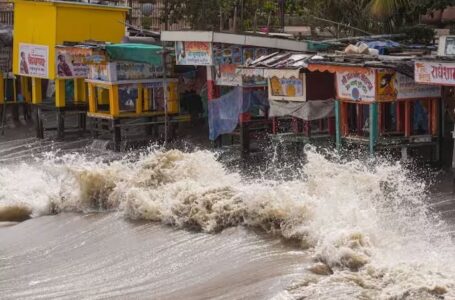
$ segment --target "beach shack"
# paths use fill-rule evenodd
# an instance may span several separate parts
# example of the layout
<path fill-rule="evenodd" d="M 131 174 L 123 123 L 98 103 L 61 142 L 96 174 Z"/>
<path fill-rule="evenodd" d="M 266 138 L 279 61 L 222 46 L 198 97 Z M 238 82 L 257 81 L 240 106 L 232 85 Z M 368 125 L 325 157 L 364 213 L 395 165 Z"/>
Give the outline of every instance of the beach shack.
<path fill-rule="evenodd" d="M 442 89 L 442 102 L 444 103 L 443 112 L 447 109 L 448 116 L 450 117 L 451 121 L 455 123 L 455 36 L 440 36 L 438 55 L 429 57 L 421 57 L 415 61 L 415 81 L 420 84 L 427 85 L 431 85 Z M 452 163 L 452 168 L 455 168 L 455 150 L 454 148 Z M 452 136 L 455 140 L 455 129 Z M 454 189 L 455 187 L 455 179 L 454 181 Z"/>
<path fill-rule="evenodd" d="M 308 69 L 312 71 L 329 72 L 335 74 L 336 96 L 335 106 L 336 124 L 336 143 L 338 150 L 344 145 L 368 146 L 370 153 L 374 154 L 377 150 L 397 148 L 401 150 L 402 156 L 406 159 L 409 148 L 420 147 L 432 147 L 433 160 L 439 160 L 441 125 L 441 88 L 436 86 L 417 84 L 414 80 L 413 58 L 377 57 L 358 55 L 334 55 L 308 61 Z"/>
<path fill-rule="evenodd" d="M 27 102 L 32 102 L 37 108 L 37 133 L 39 137 L 43 137 L 44 126 L 40 111 L 47 110 L 55 111 L 57 115 L 57 136 L 61 139 L 64 135 L 65 123 L 64 112 L 71 112 L 77 114 L 83 119 L 87 109 L 87 95 L 84 80 L 88 69 L 80 62 L 86 57 L 91 56 L 90 49 L 67 47 L 88 41 L 107 42 L 120 42 L 125 32 L 124 24 L 128 7 L 111 6 L 62 1 L 43 1 L 15 0 L 14 5 L 13 73 L 20 77 L 21 94 Z M 46 93 L 49 89 L 56 92 Z"/>
<path fill-rule="evenodd" d="M 214 32 L 163 31 L 161 35 L 161 41 L 175 43 L 177 65 L 206 67 L 206 76 L 208 104 L 209 137 L 217 145 L 221 145 L 222 136 L 239 137 L 242 153 L 249 153 L 251 140 L 263 133 L 267 134 L 271 126 L 268 116 L 268 84 L 266 79 L 255 76 L 244 76 L 238 72 L 237 68 L 261 57 L 281 50 L 290 51 L 306 51 L 310 49 L 312 44 L 305 41 L 297 41 L 272 37 Z"/>
<path fill-rule="evenodd" d="M 157 137 L 159 128 L 164 126 L 165 139 L 172 135 L 173 124 L 189 121 L 189 116 L 180 114 L 178 90 L 178 79 L 169 77 L 173 75 L 171 66 L 174 62 L 161 46 L 142 44 L 113 44 L 104 46 L 107 59 L 105 62 L 89 64 L 89 77 L 85 80 L 88 85 L 89 105 L 88 116 L 92 133 L 95 138 L 102 138 L 106 136 L 113 141 L 113 148 L 118 152 L 122 141 L 134 139 L 149 140 L 151 133 Z"/>
<path fill-rule="evenodd" d="M 264 78 L 267 82 L 268 91 L 269 115 L 272 121 L 271 135 L 272 141 L 306 144 L 315 142 L 319 140 L 328 140 L 335 132 L 334 106 L 335 96 L 335 74 L 328 72 L 310 72 L 307 68 L 307 62 L 314 54 L 291 52 L 281 52 L 262 57 L 251 63 L 241 67 L 239 70 L 246 80 Z"/>
<path fill-rule="evenodd" d="M 0 22 L 0 105 L 4 106 L 5 103 L 15 103 L 15 99 L 16 100 L 14 91 L 15 87 L 15 81 L 14 77 L 11 72 L 12 62 L 12 27 L 8 25 L 3 26 Z M 3 128 L 5 114 L 2 113 L 2 125 L 0 125 Z"/>

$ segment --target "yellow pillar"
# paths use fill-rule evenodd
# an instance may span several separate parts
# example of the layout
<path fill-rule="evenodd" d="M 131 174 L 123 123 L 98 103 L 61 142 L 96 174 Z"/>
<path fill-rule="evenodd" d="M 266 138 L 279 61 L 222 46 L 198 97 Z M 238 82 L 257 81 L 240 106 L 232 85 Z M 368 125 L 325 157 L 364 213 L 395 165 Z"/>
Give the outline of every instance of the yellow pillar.
<path fill-rule="evenodd" d="M 74 94 L 75 102 L 85 102 L 87 101 L 86 88 L 85 83 L 83 78 L 77 78 L 75 79 L 74 80 Z"/>
<path fill-rule="evenodd" d="M 66 102 L 65 99 L 65 80 L 63 79 L 56 79 L 55 82 L 55 103 L 56 107 L 60 108 L 65 107 Z"/>
<path fill-rule="evenodd" d="M 117 85 L 113 85 L 109 87 L 110 114 L 114 117 L 118 117 L 119 115 L 119 98 L 118 87 Z"/>
<path fill-rule="evenodd" d="M 5 98 L 4 89 L 5 89 L 3 73 L 1 71 L 0 73 L 0 104 L 3 104 L 4 102 L 4 96 Z"/>
<path fill-rule="evenodd" d="M 139 84 L 138 87 L 138 97 L 136 103 L 136 112 L 137 114 L 141 114 L 143 111 L 143 88 L 141 84 Z"/>
<path fill-rule="evenodd" d="M 145 111 L 149 111 L 151 110 L 150 107 L 150 92 L 149 94 L 150 89 L 145 87 L 144 92 L 143 107 Z"/>
<path fill-rule="evenodd" d="M 24 98 L 25 102 L 30 103 L 31 101 L 31 94 L 29 88 L 28 82 L 28 78 L 23 76 L 21 76 L 20 79 L 22 95 Z"/>
<path fill-rule="evenodd" d="M 88 88 L 89 106 L 89 112 L 94 113 L 96 113 L 97 109 L 97 105 L 96 90 L 95 86 L 91 83 L 88 83 Z"/>
<path fill-rule="evenodd" d="M 42 82 L 41 78 L 37 78 L 33 77 L 32 80 L 32 103 L 35 104 L 40 104 L 42 101 Z"/>

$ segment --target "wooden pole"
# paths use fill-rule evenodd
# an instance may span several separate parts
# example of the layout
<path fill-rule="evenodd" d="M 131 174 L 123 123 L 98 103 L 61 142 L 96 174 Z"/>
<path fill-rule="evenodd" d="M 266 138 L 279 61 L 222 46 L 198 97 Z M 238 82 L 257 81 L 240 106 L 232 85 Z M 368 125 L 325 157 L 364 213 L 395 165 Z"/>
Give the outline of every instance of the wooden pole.
<path fill-rule="evenodd" d="M 377 143 L 378 129 L 378 103 L 376 102 L 370 104 L 370 121 L 369 123 L 370 133 L 369 150 L 371 155 L 374 155 L 375 151 L 376 141 Z"/>
<path fill-rule="evenodd" d="M 162 48 L 163 50 L 162 55 L 162 59 L 163 79 L 163 86 L 164 106 L 165 116 L 164 141 L 165 146 L 168 140 L 168 93 L 167 72 L 167 68 L 166 59 L 167 55 L 164 41 L 162 41 Z"/>
<path fill-rule="evenodd" d="M 405 137 L 410 137 L 412 132 L 412 126 L 411 121 L 412 123 L 411 116 L 411 101 L 405 101 L 405 105 L 404 103 L 405 109 Z"/>
<path fill-rule="evenodd" d="M 339 100 L 335 100 L 335 120 L 336 124 L 335 128 L 336 132 L 336 147 L 338 151 L 341 150 L 341 108 L 341 104 Z"/>

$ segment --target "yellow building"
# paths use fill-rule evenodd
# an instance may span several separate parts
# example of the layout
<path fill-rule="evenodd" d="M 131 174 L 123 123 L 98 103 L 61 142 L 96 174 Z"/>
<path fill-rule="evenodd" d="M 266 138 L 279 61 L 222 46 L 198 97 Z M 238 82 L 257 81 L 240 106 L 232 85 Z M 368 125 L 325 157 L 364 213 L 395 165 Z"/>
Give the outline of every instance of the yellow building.
<path fill-rule="evenodd" d="M 13 73 L 25 78 L 32 78 L 32 93 L 23 90 L 24 95 L 32 95 L 33 103 L 37 104 L 41 102 L 41 78 L 56 79 L 56 107 L 65 107 L 64 88 L 64 79 L 57 79 L 57 67 L 56 46 L 68 43 L 78 43 L 86 41 L 120 42 L 125 33 L 125 21 L 128 8 L 123 7 L 87 4 L 83 3 L 56 1 L 38 1 L 14 0 L 14 20 Z M 80 86 L 80 81 L 76 80 L 76 86 Z M 24 87 L 28 86 L 24 82 Z"/>

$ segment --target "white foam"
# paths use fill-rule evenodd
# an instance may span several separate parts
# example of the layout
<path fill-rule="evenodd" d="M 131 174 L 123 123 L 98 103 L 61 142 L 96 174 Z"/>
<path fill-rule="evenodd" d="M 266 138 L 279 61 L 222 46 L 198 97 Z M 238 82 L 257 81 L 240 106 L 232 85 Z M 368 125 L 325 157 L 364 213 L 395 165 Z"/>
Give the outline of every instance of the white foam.
<path fill-rule="evenodd" d="M 421 299 L 443 295 L 455 297 L 454 274 L 455 248 L 445 224 L 430 212 L 425 202 L 425 185 L 414 178 L 399 163 L 332 162 L 311 149 L 307 150 L 307 163 L 301 168 L 296 167 L 294 179 L 288 181 L 259 179 L 246 181 L 238 173 L 228 172 L 212 153 L 205 151 L 186 153 L 175 150 L 166 152 L 155 149 L 135 160 L 126 159 L 108 163 L 78 155 L 67 155 L 60 159 L 51 156 L 32 165 L 20 165 L 0 168 L 0 205 L 28 205 L 36 216 L 62 210 L 79 211 L 98 209 L 118 209 L 128 218 L 156 221 L 172 225 L 215 233 L 228 227 L 241 225 L 261 228 L 273 234 L 296 240 L 314 256 L 315 261 L 325 263 L 334 273 L 329 276 L 306 275 L 289 290 L 289 294 L 322 299 L 331 297 L 336 293 L 349 297 L 392 298 L 390 297 Z"/>

